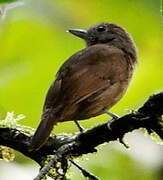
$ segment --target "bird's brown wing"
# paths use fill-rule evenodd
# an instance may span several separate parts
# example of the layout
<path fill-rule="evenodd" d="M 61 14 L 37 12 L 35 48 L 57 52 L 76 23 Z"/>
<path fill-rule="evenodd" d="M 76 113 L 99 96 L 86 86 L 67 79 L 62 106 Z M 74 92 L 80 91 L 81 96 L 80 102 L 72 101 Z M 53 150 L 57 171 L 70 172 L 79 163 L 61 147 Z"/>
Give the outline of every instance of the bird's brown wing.
<path fill-rule="evenodd" d="M 122 50 L 119 49 L 112 46 L 109 47 L 105 45 L 95 45 L 90 47 L 80 52 L 71 57 L 61 69 L 59 72 L 59 76 L 65 69 L 69 69 L 66 74 L 62 79 L 62 97 L 63 101 L 66 106 L 64 111 L 62 111 L 62 116 L 60 121 L 66 121 L 76 119 L 79 117 L 79 110 L 86 113 L 84 108 L 87 106 L 82 106 L 85 101 L 86 100 L 91 98 L 92 103 L 93 101 L 93 97 L 98 96 L 106 89 L 112 89 L 114 92 L 116 87 L 119 88 L 117 91 L 121 89 L 117 86 L 120 86 L 121 81 L 128 79 L 128 69 L 127 60 Z M 85 114 L 85 119 L 90 116 Z M 83 117 L 84 120 L 84 116 Z"/>
<path fill-rule="evenodd" d="M 95 45 L 87 48 L 77 53 L 68 59 L 64 65 L 60 69 L 57 75 L 57 79 L 50 88 L 47 95 L 45 103 L 41 122 L 36 132 L 32 141 L 33 148 L 39 148 L 43 144 L 50 133 L 54 124 L 56 124 L 58 121 L 73 120 L 77 115 L 79 108 L 81 102 L 90 97 L 94 94 L 100 92 L 104 89 L 116 83 L 116 79 L 120 80 L 123 75 L 126 64 L 125 58 L 123 52 L 118 49 L 113 47 L 109 47 L 105 45 Z M 117 79 L 116 76 L 121 76 Z M 118 74 L 116 72 L 117 70 Z"/>

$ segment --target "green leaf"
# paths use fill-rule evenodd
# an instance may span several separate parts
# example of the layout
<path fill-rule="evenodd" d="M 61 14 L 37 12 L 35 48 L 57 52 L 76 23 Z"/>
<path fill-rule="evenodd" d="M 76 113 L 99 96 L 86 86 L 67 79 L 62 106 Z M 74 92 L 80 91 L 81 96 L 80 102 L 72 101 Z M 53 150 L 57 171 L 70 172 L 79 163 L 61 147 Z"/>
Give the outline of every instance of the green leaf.
<path fill-rule="evenodd" d="M 18 0 L 0 0 L 0 3 L 7 3 L 16 2 Z"/>

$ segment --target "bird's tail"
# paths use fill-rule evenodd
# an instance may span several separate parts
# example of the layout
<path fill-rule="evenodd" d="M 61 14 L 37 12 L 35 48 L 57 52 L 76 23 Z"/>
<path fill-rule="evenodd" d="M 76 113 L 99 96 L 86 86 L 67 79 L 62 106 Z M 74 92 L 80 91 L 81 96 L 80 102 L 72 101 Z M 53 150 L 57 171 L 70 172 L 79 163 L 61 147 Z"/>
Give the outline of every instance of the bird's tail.
<path fill-rule="evenodd" d="M 55 116 L 52 111 L 48 112 L 47 111 L 44 115 L 43 113 L 42 119 L 33 137 L 32 138 L 30 147 L 30 151 L 34 150 L 38 150 L 39 149 L 43 146 L 46 141 L 52 130 L 54 125 L 58 122 L 57 118 Z"/>

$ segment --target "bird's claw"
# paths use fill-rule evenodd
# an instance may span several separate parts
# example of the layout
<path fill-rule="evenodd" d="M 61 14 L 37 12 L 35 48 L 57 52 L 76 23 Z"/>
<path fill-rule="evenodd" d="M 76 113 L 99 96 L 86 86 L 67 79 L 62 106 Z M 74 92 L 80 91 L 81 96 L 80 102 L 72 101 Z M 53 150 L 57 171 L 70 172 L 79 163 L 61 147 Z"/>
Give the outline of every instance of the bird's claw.
<path fill-rule="evenodd" d="M 74 121 L 78 128 L 81 133 L 85 131 L 85 129 L 79 124 L 77 120 L 74 120 Z"/>
<path fill-rule="evenodd" d="M 119 116 L 115 114 L 110 112 L 106 109 L 104 109 L 104 113 L 108 114 L 110 116 L 114 119 L 118 119 L 119 117 Z"/>

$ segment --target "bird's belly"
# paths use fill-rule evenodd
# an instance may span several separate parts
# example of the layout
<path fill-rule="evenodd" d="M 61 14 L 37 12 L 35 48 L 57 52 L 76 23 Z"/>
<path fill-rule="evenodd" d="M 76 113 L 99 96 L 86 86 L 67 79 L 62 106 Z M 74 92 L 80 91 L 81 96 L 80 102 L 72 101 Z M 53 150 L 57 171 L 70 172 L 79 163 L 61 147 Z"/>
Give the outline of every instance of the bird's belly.
<path fill-rule="evenodd" d="M 121 82 L 118 82 L 114 84 L 101 93 L 99 94 L 94 94 L 78 104 L 75 105 L 75 104 L 68 108 L 64 114 L 64 119 L 61 121 L 80 120 L 84 120 L 104 113 L 104 109 L 110 109 L 114 104 L 118 102 L 123 95 L 125 93 L 128 86 L 129 81 L 125 81 Z M 65 113 L 67 114 L 66 117 L 68 118 L 65 118 Z"/>
<path fill-rule="evenodd" d="M 104 113 L 104 109 L 109 109 L 115 104 L 118 102 L 125 92 L 127 88 L 128 84 L 129 83 L 123 82 L 119 82 L 117 83 L 116 83 L 99 95 L 95 96 L 97 97 L 88 98 L 87 101 L 88 103 L 87 108 L 85 108 L 83 112 L 81 110 L 81 113 L 79 117 L 78 118 L 79 120 L 91 118 Z"/>

